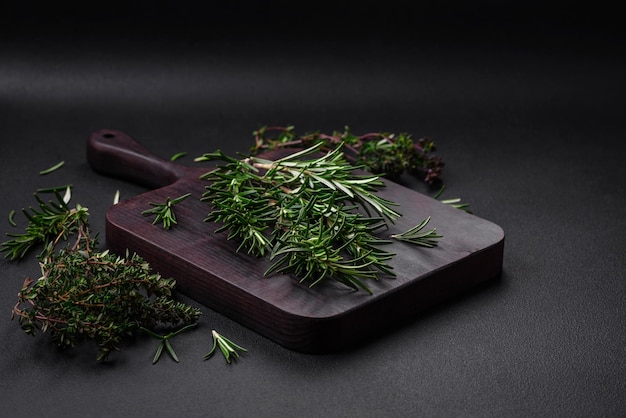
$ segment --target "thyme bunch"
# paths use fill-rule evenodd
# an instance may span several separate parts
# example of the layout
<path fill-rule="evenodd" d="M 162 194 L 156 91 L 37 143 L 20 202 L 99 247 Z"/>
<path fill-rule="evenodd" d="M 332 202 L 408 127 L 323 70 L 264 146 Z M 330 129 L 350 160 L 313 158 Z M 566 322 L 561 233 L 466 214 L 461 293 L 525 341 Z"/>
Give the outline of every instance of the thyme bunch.
<path fill-rule="evenodd" d="M 308 133 L 301 135 L 296 133 L 294 126 L 265 126 L 253 132 L 255 143 L 251 150 L 252 155 L 257 155 L 262 152 L 282 148 L 307 148 L 316 144 L 320 144 L 320 150 L 329 151 L 340 146 L 345 148 L 348 159 L 355 165 L 361 165 L 367 170 L 373 173 L 394 178 L 405 172 L 418 173 L 426 183 L 431 184 L 440 180 L 441 173 L 445 164 L 439 156 L 435 155 L 436 145 L 433 140 L 426 138 L 420 138 L 416 140 L 408 133 L 397 133 L 375 132 L 358 135 L 353 134 L 346 125 L 343 132 L 335 131 L 330 134 L 315 132 Z"/>
<path fill-rule="evenodd" d="M 393 207 L 398 205 L 377 195 L 378 189 L 384 185 L 379 176 L 368 174 L 355 174 L 355 170 L 364 167 L 354 166 L 344 157 L 341 145 L 319 156 L 324 145 L 318 144 L 274 161 L 252 156 L 241 159 L 232 158 L 219 151 L 198 157 L 196 161 L 219 161 L 223 163 L 200 177 L 210 182 L 200 200 L 210 202 L 213 208 L 204 221 L 222 224 L 215 232 L 229 231 L 228 238 L 240 241 L 237 251 L 244 250 L 259 257 L 268 254 L 272 263 L 264 275 L 276 273 L 292 273 L 301 281 L 314 286 L 328 279 L 333 279 L 355 290 L 361 289 L 372 293 L 363 280 L 378 278 L 379 274 L 394 275 L 393 269 L 387 262 L 395 255 L 381 248 L 392 241 L 377 237 L 376 232 L 401 216 Z M 431 235 L 428 239 L 438 238 Z"/>
<path fill-rule="evenodd" d="M 60 202 L 45 202 L 36 195 L 40 208 L 24 212 L 30 221 L 24 234 L 11 234 L 12 239 L 4 243 L 1 248 L 12 259 L 22 258 L 35 243 L 44 243 L 44 249 L 38 257 L 42 275 L 37 281 L 27 278 L 18 294 L 18 301 L 12 310 L 12 318 L 17 317 L 22 328 L 28 334 L 34 335 L 38 329 L 43 333 L 49 332 L 53 341 L 61 348 L 72 347 L 85 340 L 93 340 L 98 346 L 97 361 L 104 361 L 112 351 L 117 349 L 123 337 L 130 335 L 141 329 L 167 325 L 192 324 L 200 317 L 200 310 L 175 301 L 172 297 L 175 281 L 153 272 L 148 263 L 138 255 L 126 253 L 125 257 L 98 250 L 97 235 L 92 237 L 89 226 L 87 208 L 78 205 L 71 209 L 59 194 L 55 193 Z M 61 241 L 69 241 L 63 248 L 59 248 Z"/>

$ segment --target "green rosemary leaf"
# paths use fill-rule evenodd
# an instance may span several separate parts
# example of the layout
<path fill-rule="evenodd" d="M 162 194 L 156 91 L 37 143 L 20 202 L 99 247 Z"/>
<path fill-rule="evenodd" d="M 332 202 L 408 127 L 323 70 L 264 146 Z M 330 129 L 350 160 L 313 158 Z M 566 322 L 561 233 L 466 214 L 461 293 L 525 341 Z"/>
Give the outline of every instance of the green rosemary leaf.
<path fill-rule="evenodd" d="M 313 174 L 311 174 L 311 177 L 319 182 L 323 184 L 329 188 L 333 190 L 336 190 L 335 182 L 331 181 L 333 180 L 328 180 L 320 176 Z"/>
<path fill-rule="evenodd" d="M 469 209 L 469 204 L 465 203 L 460 203 L 462 199 L 458 198 L 454 198 L 456 199 L 451 199 L 441 200 L 442 203 L 447 204 L 457 209 L 458 209 L 471 213 Z"/>
<path fill-rule="evenodd" d="M 222 341 L 218 339 L 218 347 L 222 353 L 226 361 L 230 364 L 231 362 L 230 358 L 231 354 L 231 352 L 227 349 Z"/>
<path fill-rule="evenodd" d="M 158 346 L 154 356 L 153 359 L 152 364 L 156 364 L 160 358 L 164 347 L 165 345 L 165 340 L 163 340 Z"/>
<path fill-rule="evenodd" d="M 212 357 L 217 347 L 217 339 L 215 338 L 213 338 L 213 343 L 212 347 L 210 351 L 204 355 L 204 359 L 206 360 Z"/>
<path fill-rule="evenodd" d="M 149 329 L 148 329 L 144 327 L 140 327 L 140 329 L 144 332 L 145 332 L 151 336 L 158 339 L 162 339 L 163 337 L 158 334 L 157 334 Z"/>
<path fill-rule="evenodd" d="M 163 342 L 168 352 L 174 361 L 179 362 L 179 359 L 174 350 L 170 342 L 169 343 L 169 339 L 164 339 Z"/>
<path fill-rule="evenodd" d="M 41 188 L 37 189 L 35 193 L 37 194 L 46 193 L 53 193 L 68 190 L 66 189 L 71 188 L 74 186 L 71 184 L 66 184 L 64 185 L 47 188 Z"/>
<path fill-rule="evenodd" d="M 9 223 L 12 225 L 10 226 L 16 227 L 17 225 L 15 221 L 14 222 L 15 210 L 11 210 L 8 217 Z"/>
<path fill-rule="evenodd" d="M 434 199 L 438 199 L 443 203 L 464 211 L 471 214 L 471 210 L 469 208 L 470 205 L 466 203 L 461 203 L 461 198 L 457 198 L 447 199 L 443 200 L 439 199 L 447 186 L 443 185 L 433 197 Z"/>
<path fill-rule="evenodd" d="M 189 153 L 185 152 L 178 152 L 171 156 L 170 161 L 175 161 L 187 155 Z"/>
<path fill-rule="evenodd" d="M 56 164 L 46 169 L 40 171 L 39 174 L 44 175 L 51 173 L 57 170 L 62 167 L 65 163 L 65 161 L 61 161 Z"/>
<path fill-rule="evenodd" d="M 417 225 L 402 233 L 398 234 L 392 234 L 391 238 L 415 244 L 421 246 L 431 248 L 437 246 L 439 238 L 443 237 L 437 234 L 435 228 L 426 231 L 422 231 L 425 226 L 429 223 L 431 217 L 428 217 Z"/>
<path fill-rule="evenodd" d="M 235 343 L 231 340 L 227 338 L 222 335 L 220 335 L 223 340 L 229 345 L 231 350 L 237 350 L 245 352 L 247 352 L 247 349 Z M 238 353 L 234 353 L 238 356 L 240 355 Z"/>
<path fill-rule="evenodd" d="M 300 151 L 292 153 L 276 161 L 276 163 L 282 164 L 287 162 L 301 159 L 302 157 L 309 156 L 314 153 L 319 151 L 323 143 L 320 142 L 310 147 Z"/>
<path fill-rule="evenodd" d="M 334 180 L 331 180 L 334 186 L 334 188 L 338 188 L 339 189 L 346 195 L 351 198 L 354 198 L 354 194 L 350 189 L 350 188 L 343 185 L 342 182 Z"/>
<path fill-rule="evenodd" d="M 171 338 L 189 330 L 197 327 L 197 323 L 194 323 L 186 325 L 178 330 L 168 334 L 168 338 Z"/>

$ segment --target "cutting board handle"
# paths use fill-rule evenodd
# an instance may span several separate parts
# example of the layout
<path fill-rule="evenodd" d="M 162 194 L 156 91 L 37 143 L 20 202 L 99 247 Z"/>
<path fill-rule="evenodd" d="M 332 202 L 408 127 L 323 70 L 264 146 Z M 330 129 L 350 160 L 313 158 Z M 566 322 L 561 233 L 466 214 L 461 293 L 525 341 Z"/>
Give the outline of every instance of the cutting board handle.
<path fill-rule="evenodd" d="M 187 167 L 164 159 L 152 153 L 127 134 L 121 131 L 109 129 L 102 129 L 91 134 L 87 146 L 87 160 L 93 170 L 102 174 L 127 180 L 140 185 L 155 189 L 171 184 L 186 175 L 191 169 Z"/>

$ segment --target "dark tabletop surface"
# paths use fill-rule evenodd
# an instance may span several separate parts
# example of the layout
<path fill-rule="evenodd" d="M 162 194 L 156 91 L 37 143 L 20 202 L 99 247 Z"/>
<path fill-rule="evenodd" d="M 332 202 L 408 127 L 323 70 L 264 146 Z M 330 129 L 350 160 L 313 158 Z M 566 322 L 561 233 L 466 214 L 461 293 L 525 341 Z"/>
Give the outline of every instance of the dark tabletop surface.
<path fill-rule="evenodd" d="M 95 362 L 95 347 L 88 343 L 60 353 L 45 335 L 27 336 L 9 315 L 25 277 L 40 277 L 34 257 L 18 263 L 0 260 L 0 348 L 0 415 L 8 417 L 213 416 L 373 417 L 386 416 L 626 416 L 626 261 L 626 172 L 623 38 L 614 30 L 610 11 L 595 14 L 591 25 L 582 9 L 571 15 L 553 10 L 545 15 L 516 3 L 512 12 L 484 7 L 459 7 L 457 14 L 443 7 L 379 12 L 384 24 L 372 26 L 373 14 L 352 14 L 347 6 L 336 8 L 332 18 L 310 21 L 307 7 L 290 20 L 282 4 L 241 11 L 234 6 L 194 13 L 164 1 L 143 14 L 143 8 L 81 10 L 71 17 L 43 3 L 23 2 L 4 13 L 0 53 L 0 166 L 2 231 L 16 232 L 7 219 L 9 212 L 33 204 L 32 193 L 39 188 L 73 183 L 73 201 L 89 207 L 92 228 L 104 235 L 104 215 L 118 189 L 122 199 L 147 191 L 140 186 L 99 175 L 90 169 L 85 156 L 86 140 L 94 130 L 109 128 L 124 130 L 156 154 L 166 158 L 183 150 L 189 154 L 179 162 L 192 165 L 192 157 L 220 148 L 228 153 L 246 152 L 252 144 L 252 131 L 263 125 L 295 125 L 298 130 L 331 132 L 347 125 L 356 133 L 375 131 L 404 132 L 433 138 L 446 165 L 443 174 L 448 196 L 470 202 L 473 213 L 502 227 L 506 235 L 503 272 L 499 279 L 431 309 L 350 350 L 323 356 L 292 352 L 181 294 L 176 297 L 203 310 L 198 329 L 174 340 L 180 364 L 166 357 L 151 365 L 156 341 L 141 337 L 127 342 L 104 365 Z M 228 365 L 221 359 L 201 360 L 210 347 L 212 327 L 250 350 L 236 364 Z M 63 159 L 66 166 L 44 177 L 38 172 Z M 420 181 L 405 179 L 417 191 L 430 193 Z"/>

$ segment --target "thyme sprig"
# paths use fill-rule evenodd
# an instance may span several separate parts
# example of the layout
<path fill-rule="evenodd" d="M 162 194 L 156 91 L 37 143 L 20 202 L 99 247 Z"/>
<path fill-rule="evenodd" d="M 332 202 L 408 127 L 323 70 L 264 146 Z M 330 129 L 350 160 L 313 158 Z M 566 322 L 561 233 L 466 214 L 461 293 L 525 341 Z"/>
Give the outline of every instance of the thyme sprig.
<path fill-rule="evenodd" d="M 354 166 L 344 156 L 341 145 L 320 155 L 323 144 L 319 143 L 277 160 L 268 160 L 253 156 L 240 159 L 232 158 L 219 151 L 198 157 L 196 161 L 219 161 L 223 163 L 200 177 L 210 182 L 200 200 L 211 202 L 212 210 L 204 220 L 221 224 L 215 232 L 229 231 L 228 238 L 241 241 L 236 251 L 246 250 L 250 254 L 261 256 L 268 254 L 272 263 L 264 274 L 292 273 L 301 281 L 314 286 L 328 279 L 333 279 L 355 290 L 361 289 L 371 293 L 364 280 L 377 279 L 380 274 L 394 275 L 392 266 L 387 262 L 395 255 L 380 248 L 392 241 L 375 236 L 378 230 L 385 228 L 401 216 L 393 207 L 398 205 L 376 194 L 384 184 L 378 175 L 354 173 L 363 166 Z"/>
<path fill-rule="evenodd" d="M 126 253 L 125 258 L 106 251 L 97 251 L 98 243 L 97 236 L 91 236 L 87 208 L 78 205 L 71 209 L 57 191 L 56 195 L 59 201 L 46 203 L 36 194 L 39 209 L 24 212 L 29 221 L 25 234 L 12 234 L 13 239 L 3 244 L 1 248 L 13 259 L 20 259 L 37 243 L 44 243 L 44 249 L 38 257 L 41 269 L 41 276 L 37 281 L 27 278 L 18 294 L 18 301 L 13 309 L 12 318 L 17 317 L 24 332 L 34 335 L 38 329 L 43 333 L 49 332 L 53 341 L 61 348 L 72 347 L 85 340 L 93 340 L 99 348 L 96 359 L 103 362 L 112 351 L 116 350 L 123 337 L 130 335 L 142 328 L 148 329 L 166 325 L 191 324 L 196 322 L 200 315 L 200 310 L 172 300 L 172 293 L 176 282 L 170 278 L 164 278 L 151 270 L 150 265 L 138 255 Z M 69 241 L 63 248 L 59 248 L 62 241 Z"/>
<path fill-rule="evenodd" d="M 282 148 L 307 148 L 316 144 L 320 144 L 320 150 L 329 151 L 341 146 L 345 148 L 346 156 L 352 163 L 363 166 L 370 172 L 390 177 L 395 177 L 405 172 L 419 173 L 425 182 L 431 184 L 440 180 L 441 173 L 445 164 L 440 157 L 434 154 L 436 147 L 434 140 L 426 138 L 415 140 L 409 133 L 401 133 L 373 132 L 355 136 L 346 125 L 343 132 L 335 131 L 330 134 L 312 132 L 301 135 L 296 132 L 294 126 L 265 126 L 253 132 L 255 143 L 250 151 L 254 156 L 262 152 Z"/>
<path fill-rule="evenodd" d="M 189 197 L 192 193 L 188 193 L 173 199 L 167 197 L 164 203 L 156 203 L 150 202 L 149 204 L 153 207 L 140 213 L 145 216 L 150 215 L 156 215 L 153 224 L 161 222 L 164 228 L 169 230 L 173 225 L 178 224 L 174 210 L 174 206 Z"/>

